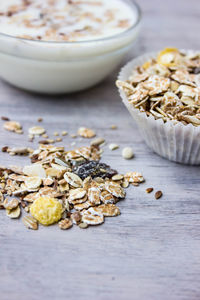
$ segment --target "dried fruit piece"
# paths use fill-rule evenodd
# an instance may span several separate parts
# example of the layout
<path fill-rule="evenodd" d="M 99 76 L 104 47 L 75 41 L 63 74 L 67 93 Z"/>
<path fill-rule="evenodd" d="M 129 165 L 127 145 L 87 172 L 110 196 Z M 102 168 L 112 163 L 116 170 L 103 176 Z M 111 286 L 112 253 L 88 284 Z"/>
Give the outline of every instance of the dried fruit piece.
<path fill-rule="evenodd" d="M 70 172 L 66 172 L 64 175 L 64 179 L 72 186 L 76 188 L 81 187 L 82 187 L 83 183 L 81 179 L 78 175 L 75 174 Z"/>
<path fill-rule="evenodd" d="M 28 189 L 35 189 L 39 188 L 42 183 L 42 179 L 38 177 L 29 177 L 25 179 L 25 184 Z"/>
<path fill-rule="evenodd" d="M 56 199 L 47 197 L 38 197 L 31 206 L 30 211 L 30 212 L 34 218 L 40 222 L 42 224 L 47 226 L 53 224 L 57 222 L 61 219 L 62 213 L 62 204 L 58 201 Z"/>
<path fill-rule="evenodd" d="M 38 224 L 37 220 L 36 220 L 31 216 L 25 216 L 22 220 L 24 224 L 28 229 L 37 230 L 38 228 Z"/>
<path fill-rule="evenodd" d="M 59 224 L 59 228 L 63 230 L 65 230 L 70 229 L 73 225 L 72 221 L 70 219 L 66 218 L 66 219 L 60 221 Z"/>
<path fill-rule="evenodd" d="M 95 136 L 96 134 L 93 130 L 88 128 L 82 127 L 80 127 L 78 131 L 78 135 L 79 135 L 85 138 L 91 138 Z"/>
<path fill-rule="evenodd" d="M 170 67 L 175 65 L 175 61 L 176 57 L 179 53 L 178 49 L 174 48 L 165 48 L 164 50 L 160 51 L 160 53 L 158 55 L 157 59 L 158 63 L 165 66 Z"/>
<path fill-rule="evenodd" d="M 5 116 L 1 116 L 1 120 L 6 121 L 10 121 L 10 119 L 9 118 Z"/>
<path fill-rule="evenodd" d="M 103 163 L 99 163 L 98 161 L 90 161 L 74 168 L 73 171 L 76 174 L 81 178 L 84 179 L 91 175 L 92 178 L 99 177 L 106 178 L 106 177 L 110 178 L 118 172 L 110 168 L 111 167 Z"/>
<path fill-rule="evenodd" d="M 1 150 L 2 152 L 6 152 L 10 151 L 9 147 L 7 146 L 3 146 Z"/>
<path fill-rule="evenodd" d="M 23 168 L 23 173 L 28 176 L 33 177 L 46 178 L 46 173 L 42 165 L 43 164 L 32 164 L 34 165 L 26 166 Z"/>

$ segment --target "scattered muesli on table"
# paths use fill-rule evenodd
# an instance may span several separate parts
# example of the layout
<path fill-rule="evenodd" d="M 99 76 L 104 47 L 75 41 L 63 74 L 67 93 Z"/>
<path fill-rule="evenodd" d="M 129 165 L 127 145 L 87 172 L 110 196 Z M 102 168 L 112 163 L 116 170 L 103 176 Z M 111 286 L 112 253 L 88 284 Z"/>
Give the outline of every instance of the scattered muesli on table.
<path fill-rule="evenodd" d="M 39 140 L 39 144 L 38 149 L 23 146 L 17 147 L 12 147 L 6 146 L 2 147 L 2 152 L 12 155 L 18 155 L 29 156 L 31 163 L 23 167 L 17 166 L 0 166 L 0 209 L 5 209 L 8 217 L 14 219 L 19 218 L 23 209 L 26 214 L 23 218 L 23 223 L 28 229 L 37 230 L 39 223 L 46 226 L 57 223 L 60 229 L 65 230 L 71 228 L 74 224 L 85 230 L 89 225 L 99 225 L 103 223 L 106 217 L 112 217 L 120 215 L 120 210 L 116 205 L 118 201 L 125 198 L 126 193 L 124 189 L 129 187 L 129 185 L 137 186 L 145 181 L 141 173 L 137 172 L 128 172 L 124 175 L 119 173 L 108 165 L 100 161 L 103 149 L 99 147 L 105 145 L 105 139 L 102 137 L 97 137 L 91 140 L 90 145 L 77 148 L 73 150 L 66 150 L 64 146 L 55 146 L 50 143 L 62 139 L 58 137 L 55 141 L 53 139 Z M 48 138 L 46 131 L 42 126 L 33 126 L 28 129 L 29 136 Z M 23 128 L 17 121 L 11 121 L 6 117 L 1 117 L 4 122 L 3 128 L 10 131 L 15 131 Z M 90 139 L 96 135 L 95 131 L 89 128 L 83 127 L 78 128 L 78 134 L 85 138 Z M 133 149 L 128 147 L 123 149 L 123 156 L 129 159 L 133 157 Z M 118 144 L 109 144 L 109 148 L 112 150 L 119 148 Z M 157 191 L 154 198 L 159 199 L 162 195 L 162 191 Z M 149 188 L 145 191 L 148 193 L 153 192 L 153 188 Z M 60 136 L 59 132 L 55 131 L 53 136 Z M 62 136 L 66 135 L 68 131 L 62 131 Z"/>
<path fill-rule="evenodd" d="M 57 222 L 60 229 L 65 230 L 70 228 L 75 224 L 84 229 L 91 225 L 98 225 L 104 222 L 105 217 L 111 217 L 120 215 L 120 210 L 115 204 L 126 196 L 124 189 L 128 187 L 130 183 L 135 184 L 143 183 L 144 179 L 139 172 L 130 172 L 124 175 L 118 173 L 107 165 L 100 162 L 101 152 L 98 145 L 93 145 L 89 147 L 81 147 L 67 152 L 63 146 L 57 146 L 44 144 L 40 144 L 38 149 L 34 151 L 28 151 L 32 164 L 23 167 L 8 167 L 0 166 L 0 209 L 6 209 L 7 217 L 14 218 L 19 218 L 22 209 L 31 214 L 23 217 L 23 223 L 29 229 L 38 230 L 38 223 L 48 226 Z"/>

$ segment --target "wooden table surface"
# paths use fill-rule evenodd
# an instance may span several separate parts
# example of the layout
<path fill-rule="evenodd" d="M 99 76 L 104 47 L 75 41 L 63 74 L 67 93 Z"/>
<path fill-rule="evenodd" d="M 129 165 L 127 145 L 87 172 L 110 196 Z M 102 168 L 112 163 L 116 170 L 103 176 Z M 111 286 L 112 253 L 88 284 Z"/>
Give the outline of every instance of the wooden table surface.
<path fill-rule="evenodd" d="M 189 300 L 200 299 L 200 201 L 199 168 L 175 164 L 159 157 L 146 146 L 128 112 L 121 102 L 114 84 L 117 72 L 99 85 L 85 92 L 59 97 L 38 96 L 18 90 L 0 80 L 0 114 L 21 122 L 24 127 L 25 135 L 19 135 L 0 130 L 0 145 L 18 146 L 31 144 L 27 142 L 27 129 L 35 124 L 38 117 L 44 117 L 43 125 L 51 135 L 55 131 L 66 130 L 74 134 L 80 125 L 97 129 L 98 136 L 106 137 L 106 141 L 120 144 L 120 149 L 111 152 L 106 145 L 103 160 L 122 173 L 131 170 L 141 171 L 147 182 L 139 187 L 128 188 L 126 199 L 119 204 L 122 213 L 120 217 L 107 219 L 104 225 L 83 230 L 74 226 L 71 230 L 62 231 L 56 226 L 45 228 L 41 226 L 39 231 L 26 230 L 21 220 L 11 220 L 5 215 L 5 211 L 0 210 L 0 300 L 7 300 L 48 300 L 66 299 L 129 300 Z M 196 0 L 170 0 L 166 1 L 154 0 L 140 0 L 139 3 L 143 10 L 143 25 L 141 34 L 137 44 L 126 60 L 147 51 L 157 50 L 166 46 L 199 49 L 199 38 L 200 26 L 199 19 L 200 3 Z M 28 158 L 14 157 L 0 153 L 0 164 L 28 164 Z M 122 160 L 121 151 L 123 146 L 132 146 L 136 157 L 130 161 Z M 156 201 L 153 196 L 145 194 L 145 189 L 150 186 L 163 191 L 164 197 Z M 67 148 L 74 140 L 68 136 L 63 139 Z M 109 129 L 111 124 L 117 124 L 119 128 L 115 131 Z M 75 145 L 83 145 L 88 142 L 77 139 Z"/>

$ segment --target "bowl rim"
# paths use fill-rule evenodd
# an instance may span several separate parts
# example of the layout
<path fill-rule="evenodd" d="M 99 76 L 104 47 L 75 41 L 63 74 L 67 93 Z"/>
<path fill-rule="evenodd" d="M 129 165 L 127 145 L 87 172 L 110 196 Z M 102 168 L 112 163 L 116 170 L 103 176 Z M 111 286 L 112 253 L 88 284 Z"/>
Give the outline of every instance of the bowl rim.
<path fill-rule="evenodd" d="M 103 38 L 89 40 L 79 41 L 70 42 L 66 41 L 52 41 L 36 40 L 18 37 L 14 36 L 4 33 L 0 32 L 0 37 L 3 37 L 12 40 L 18 40 L 24 42 L 28 42 L 34 44 L 53 45 L 85 45 L 89 45 L 93 43 L 95 43 L 107 41 L 111 41 L 117 39 L 121 37 L 125 34 L 129 34 L 131 32 L 138 26 L 141 21 L 142 17 L 142 12 L 141 8 L 138 3 L 134 0 L 125 0 L 126 4 L 135 9 L 136 15 L 136 20 L 133 25 L 124 31 L 120 33 L 110 36 Z"/>

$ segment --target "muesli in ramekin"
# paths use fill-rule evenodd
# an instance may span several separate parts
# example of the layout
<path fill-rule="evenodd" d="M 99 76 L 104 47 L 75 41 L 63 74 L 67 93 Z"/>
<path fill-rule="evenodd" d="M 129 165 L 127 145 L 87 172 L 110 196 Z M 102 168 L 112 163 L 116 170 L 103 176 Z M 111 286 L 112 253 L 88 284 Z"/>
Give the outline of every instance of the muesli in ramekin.
<path fill-rule="evenodd" d="M 146 54 L 135 59 L 128 63 L 121 71 L 117 81 L 117 85 L 124 103 L 136 122 L 148 146 L 161 156 L 176 162 L 194 165 L 200 164 L 200 53 L 192 51 L 179 50 L 175 48 L 167 48 L 159 53 L 154 53 Z"/>

